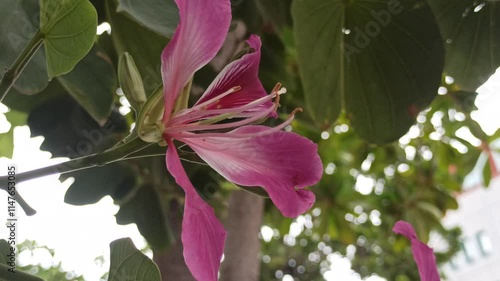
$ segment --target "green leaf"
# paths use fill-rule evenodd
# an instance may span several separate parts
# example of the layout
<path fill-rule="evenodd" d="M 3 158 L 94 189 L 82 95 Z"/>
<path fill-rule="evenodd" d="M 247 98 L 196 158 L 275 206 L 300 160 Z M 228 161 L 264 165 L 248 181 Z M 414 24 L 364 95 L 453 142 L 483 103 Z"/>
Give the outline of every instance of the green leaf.
<path fill-rule="evenodd" d="M 47 59 L 47 63 L 49 79 L 70 72 L 75 66 L 90 50 L 94 42 L 96 36 L 97 22 L 97 13 L 93 5 L 87 0 L 41 0 L 41 31 L 44 37 L 45 53 Z"/>
<path fill-rule="evenodd" d="M 302 77 L 307 105 L 316 122 L 323 126 L 329 126 L 338 118 L 343 109 L 358 135 L 369 141 L 380 144 L 394 141 L 407 132 L 419 111 L 427 107 L 435 96 L 440 83 L 444 58 L 443 47 L 438 27 L 431 10 L 423 0 L 380 1 L 362 0 L 357 1 L 323 0 L 295 0 L 292 9 L 300 70 Z"/>
<path fill-rule="evenodd" d="M 127 52 L 133 57 L 138 70 L 141 74 L 146 94 L 149 96 L 153 90 L 157 88 L 162 82 L 160 74 L 161 61 L 160 55 L 169 40 L 141 26 L 137 23 L 126 16 L 115 12 L 116 6 L 113 0 L 106 0 L 106 10 L 108 19 L 112 29 L 111 36 L 119 57 L 123 52 Z"/>
<path fill-rule="evenodd" d="M 484 187 L 489 187 L 490 182 L 491 180 L 492 174 L 491 172 L 492 168 L 491 168 L 489 156 L 483 168 L 483 183 Z"/>
<path fill-rule="evenodd" d="M 4 73 L 4 69 L 10 67 L 21 52 L 28 44 L 35 34 L 39 24 L 36 20 L 39 13 L 39 9 L 38 0 L 4 0 L 0 2 L 0 39 L 0 68 L 0 78 Z M 42 50 L 38 50 L 33 57 L 14 84 L 14 89 L 24 94 L 34 94 L 43 90 L 48 85 L 45 56 Z"/>
<path fill-rule="evenodd" d="M 117 194 L 124 196 L 123 194 L 127 194 L 135 188 L 136 184 L 136 177 L 133 171 L 129 168 L 120 163 L 114 163 L 101 167 L 87 169 L 65 174 L 62 178 L 74 177 L 75 181 L 66 192 L 64 200 L 66 203 L 74 205 L 83 205 L 96 203 L 107 195 L 111 195 L 113 198 Z"/>
<path fill-rule="evenodd" d="M 94 47 L 75 67 L 70 73 L 57 77 L 63 86 L 96 121 L 101 124 L 108 118 L 111 112 L 114 94 L 118 87 L 118 83 L 114 67 L 110 59 L 98 48 Z"/>
<path fill-rule="evenodd" d="M 19 126 L 26 125 L 27 119 L 27 114 L 25 113 L 11 110 L 5 114 L 7 120 L 11 125 L 10 129 L 7 132 L 0 134 L 0 143 L 2 144 L 0 147 L 0 157 L 12 158 L 13 154 L 14 142 L 14 127 Z"/>
<path fill-rule="evenodd" d="M 67 93 L 63 87 L 56 80 L 52 80 L 49 84 L 44 90 L 36 95 L 25 95 L 18 91 L 14 88 L 11 89 L 8 94 L 2 102 L 6 105 L 11 109 L 28 113 L 32 111 L 33 109 L 50 100 L 53 98 L 59 97 L 62 95 L 66 95 Z"/>
<path fill-rule="evenodd" d="M 49 100 L 31 111 L 28 119 L 28 123 L 32 137 L 39 136 L 45 137 L 40 148 L 41 149 L 51 152 L 53 157 L 67 157 L 72 159 L 91 154 L 100 152 L 114 145 L 129 133 L 128 126 L 123 116 L 118 111 L 113 111 L 108 121 L 101 127 L 71 96 L 67 95 Z"/>
<path fill-rule="evenodd" d="M 478 122 L 471 118 L 467 118 L 465 121 L 466 124 L 470 130 L 473 135 L 473 136 L 477 138 L 483 142 L 487 143 L 488 139 L 489 136 L 484 132 L 482 128 L 479 124 Z"/>
<path fill-rule="evenodd" d="M 154 262 L 141 252 L 135 248 L 134 244 L 130 238 L 117 239 L 110 244 L 111 252 L 111 262 L 108 281 L 138 280 L 139 281 L 161 281 L 160 273 L 158 268 Z"/>
<path fill-rule="evenodd" d="M 473 92 L 489 78 L 500 65 L 500 3 L 496 1 L 452 0 L 433 0 L 428 1 L 436 16 L 445 43 L 446 51 L 446 56 L 445 73 L 454 78 L 454 82 L 463 90 Z"/>
<path fill-rule="evenodd" d="M 492 135 L 488 137 L 488 143 L 490 143 L 498 139 L 499 137 L 500 139 L 500 129 L 497 129 Z"/>
<path fill-rule="evenodd" d="M 178 24 L 179 16 L 178 8 L 172 0 L 144 0 L 140 1 L 132 0 L 118 0 L 117 12 L 124 12 L 129 15 L 142 25 L 159 34 L 168 38 L 172 37 Z"/>
<path fill-rule="evenodd" d="M 11 127 L 10 130 L 4 133 L 0 134 L 0 142 L 2 145 L 0 148 L 0 157 L 12 158 L 13 154 L 14 142 L 13 127 Z"/>
<path fill-rule="evenodd" d="M 118 224 L 125 224 L 136 223 L 140 232 L 148 242 L 153 250 L 165 250 L 174 241 L 173 234 L 171 233 L 167 218 L 165 205 L 160 198 L 161 194 L 151 185 L 145 185 L 138 189 L 134 196 L 129 200 L 122 204 L 119 211 L 116 215 L 116 220 Z"/>
<path fill-rule="evenodd" d="M 429 215 L 433 216 L 436 220 L 440 220 L 443 215 L 439 208 L 433 204 L 428 202 L 422 201 L 416 203 L 416 207 L 423 212 L 427 212 Z"/>
<path fill-rule="evenodd" d="M 8 242 L 6 240 L 2 239 L 0 241 L 0 263 L 5 264 L 8 262 L 6 256 L 10 251 L 10 246 Z"/>

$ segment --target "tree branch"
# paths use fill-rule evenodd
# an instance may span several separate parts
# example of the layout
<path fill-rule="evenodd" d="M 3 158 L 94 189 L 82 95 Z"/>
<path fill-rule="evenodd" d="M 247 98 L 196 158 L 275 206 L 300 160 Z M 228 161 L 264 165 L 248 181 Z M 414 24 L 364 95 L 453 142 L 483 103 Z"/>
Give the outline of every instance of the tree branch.
<path fill-rule="evenodd" d="M 31 59 L 41 46 L 43 42 L 43 36 L 40 31 L 38 31 L 10 68 L 6 71 L 0 83 L 0 102 L 3 100 L 22 72 Z"/>

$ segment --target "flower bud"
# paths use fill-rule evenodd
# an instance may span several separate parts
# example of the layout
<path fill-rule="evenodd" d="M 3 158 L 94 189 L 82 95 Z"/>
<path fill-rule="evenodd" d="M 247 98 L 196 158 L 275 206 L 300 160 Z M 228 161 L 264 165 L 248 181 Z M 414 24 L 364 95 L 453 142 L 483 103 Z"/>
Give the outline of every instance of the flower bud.
<path fill-rule="evenodd" d="M 118 67 L 118 77 L 120 86 L 125 96 L 129 102 L 132 108 L 138 113 L 146 101 L 146 96 L 141 76 L 131 55 L 126 52 L 120 56 Z"/>

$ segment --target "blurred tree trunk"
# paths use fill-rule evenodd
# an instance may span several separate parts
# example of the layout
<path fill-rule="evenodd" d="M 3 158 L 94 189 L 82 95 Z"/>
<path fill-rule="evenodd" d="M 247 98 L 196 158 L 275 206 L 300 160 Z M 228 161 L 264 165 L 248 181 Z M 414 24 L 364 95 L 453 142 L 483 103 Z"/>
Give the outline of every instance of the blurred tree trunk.
<path fill-rule="evenodd" d="M 181 241 L 182 207 L 176 200 L 171 200 L 169 208 L 169 220 L 176 242 L 170 248 L 163 252 L 154 252 L 153 260 L 158 266 L 160 270 L 162 279 L 164 281 L 195 281 L 195 280 L 184 262 L 183 251 L 183 247 Z"/>
<path fill-rule="evenodd" d="M 225 247 L 225 258 L 221 268 L 221 281 L 255 281 L 259 280 L 260 270 L 260 261 L 259 257 L 260 247 L 260 241 L 258 236 L 261 226 L 264 207 L 264 199 L 260 197 L 245 191 L 240 190 L 232 193 L 229 202 L 228 217 L 225 224 L 228 234 Z"/>

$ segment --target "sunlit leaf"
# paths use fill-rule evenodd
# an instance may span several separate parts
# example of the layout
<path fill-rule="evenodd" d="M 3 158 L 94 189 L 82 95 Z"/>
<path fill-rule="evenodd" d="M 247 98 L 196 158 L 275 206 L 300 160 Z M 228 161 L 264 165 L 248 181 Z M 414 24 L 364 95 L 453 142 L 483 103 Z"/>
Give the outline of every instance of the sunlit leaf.
<path fill-rule="evenodd" d="M 12 158 L 14 145 L 14 127 L 19 126 L 26 125 L 28 115 L 25 113 L 13 110 L 8 111 L 10 112 L 5 113 L 7 120 L 11 125 L 10 129 L 7 132 L 0 134 L 0 143 L 2 144 L 0 147 L 0 157 Z"/>
<path fill-rule="evenodd" d="M 491 170 L 492 170 L 489 159 L 485 162 L 485 164 L 483 168 L 482 174 L 483 178 L 483 183 L 484 187 L 489 187 L 489 186 L 491 179 L 492 175 Z"/>
<path fill-rule="evenodd" d="M 87 0 L 41 0 L 41 31 L 44 37 L 45 53 L 47 59 L 47 63 L 49 79 L 70 72 L 75 66 L 90 50 L 94 42 L 96 36 L 97 20 L 97 14 L 95 9 L 91 3 Z"/>

